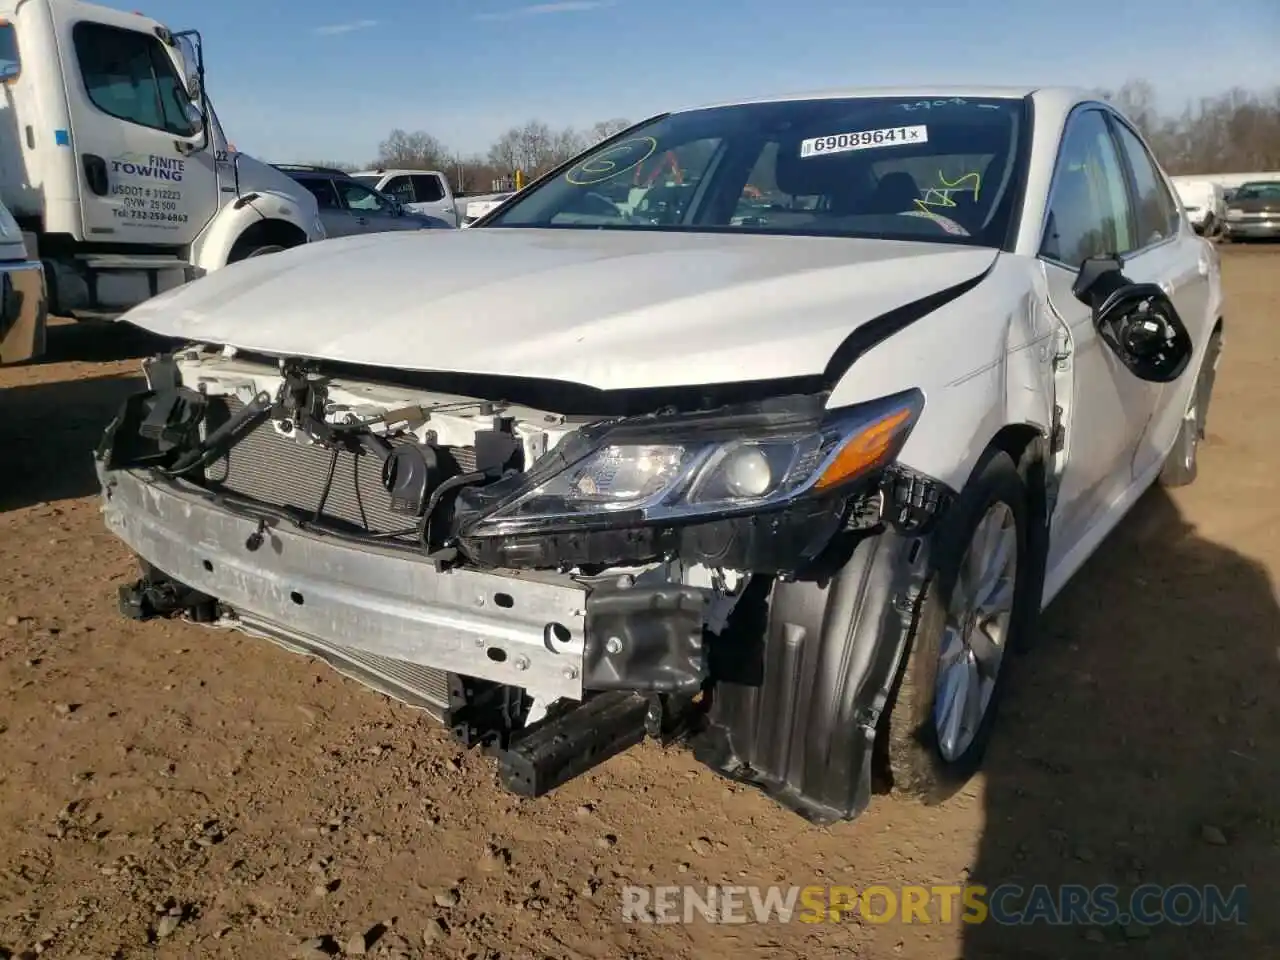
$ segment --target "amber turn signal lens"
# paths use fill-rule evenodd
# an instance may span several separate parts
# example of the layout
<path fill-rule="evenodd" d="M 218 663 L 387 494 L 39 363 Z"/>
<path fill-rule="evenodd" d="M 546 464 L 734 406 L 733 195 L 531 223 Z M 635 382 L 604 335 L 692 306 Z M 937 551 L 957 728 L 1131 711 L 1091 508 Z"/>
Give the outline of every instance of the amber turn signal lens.
<path fill-rule="evenodd" d="M 836 456 L 815 484 L 815 489 L 820 490 L 830 488 L 855 477 L 880 464 L 887 456 L 901 430 L 912 418 L 912 409 L 902 409 L 880 419 L 845 441 Z"/>

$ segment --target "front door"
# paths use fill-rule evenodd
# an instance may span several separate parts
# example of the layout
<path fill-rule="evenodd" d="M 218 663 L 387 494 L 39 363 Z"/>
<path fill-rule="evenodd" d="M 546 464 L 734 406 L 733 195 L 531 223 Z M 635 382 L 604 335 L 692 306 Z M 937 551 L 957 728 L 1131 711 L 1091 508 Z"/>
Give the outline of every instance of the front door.
<path fill-rule="evenodd" d="M 1067 453 L 1053 524 L 1050 569 L 1131 486 L 1133 459 L 1155 409 L 1161 387 L 1138 379 L 1124 366 L 1096 332 L 1091 309 L 1071 293 L 1080 265 L 1090 256 L 1127 251 L 1138 251 L 1125 261 L 1125 274 L 1135 282 L 1162 280 L 1158 260 L 1141 252 L 1125 167 L 1103 110 L 1091 108 L 1074 113 L 1068 122 L 1056 166 L 1041 254 L 1052 308 L 1069 332 L 1072 370 L 1070 408 L 1065 418 Z"/>
<path fill-rule="evenodd" d="M 92 19 L 85 19 L 75 6 L 54 8 L 62 62 L 75 65 L 67 86 L 72 145 L 77 157 L 83 237 L 90 241 L 187 246 L 217 212 L 220 199 L 214 152 L 205 142 L 199 110 L 188 99 L 184 80 L 169 50 L 154 32 L 138 28 L 140 18 L 94 6 Z"/>
<path fill-rule="evenodd" d="M 352 222 L 351 232 L 368 233 L 420 228 L 417 223 L 400 215 L 388 198 L 354 179 L 342 179 L 333 181 L 342 205 L 350 215 Z"/>

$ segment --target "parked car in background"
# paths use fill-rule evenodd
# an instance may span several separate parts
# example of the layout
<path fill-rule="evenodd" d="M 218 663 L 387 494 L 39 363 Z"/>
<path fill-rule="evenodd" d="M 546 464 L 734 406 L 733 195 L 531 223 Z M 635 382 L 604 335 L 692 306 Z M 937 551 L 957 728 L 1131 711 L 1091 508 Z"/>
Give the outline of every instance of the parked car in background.
<path fill-rule="evenodd" d="M 1225 191 L 1220 184 L 1210 178 L 1186 176 L 1174 176 L 1171 181 L 1186 211 L 1188 218 L 1196 232 L 1204 236 L 1215 236 L 1220 229 L 1226 217 Z"/>
<path fill-rule="evenodd" d="M 507 193 L 490 194 L 468 199 L 465 206 L 465 213 L 462 226 L 469 226 L 499 206 L 513 195 L 512 191 Z"/>
<path fill-rule="evenodd" d="M 1261 239 L 1280 239 L 1280 180 L 1247 182 L 1235 190 L 1227 207 L 1224 236 L 1228 240 Z"/>
<path fill-rule="evenodd" d="M 7 208 L 0 202 L 0 365 L 23 362 L 40 357 L 45 351 L 47 312 L 47 287 L 42 264 L 32 258 L 19 226 Z"/>
<path fill-rule="evenodd" d="M 454 225 L 442 219 L 406 210 L 398 201 L 370 187 L 341 170 L 301 164 L 273 164 L 275 168 L 285 173 L 310 191 L 317 201 L 321 220 L 329 237 L 404 230 L 447 229 Z"/>
<path fill-rule="evenodd" d="M 106 526 L 143 559 L 140 579 L 121 588 L 123 610 L 138 619 L 184 612 L 312 653 L 382 691 L 435 713 L 464 746 L 488 746 L 510 790 L 538 795 L 648 737 L 691 743 L 697 759 L 819 822 L 856 817 L 869 803 L 874 770 L 901 793 L 936 802 L 954 792 L 982 762 L 1015 655 L 1032 647 L 1039 615 L 1151 485 L 1193 482 L 1224 326 L 1219 250 L 1193 231 L 1149 147 L 1123 114 L 1085 90 L 981 88 L 850 91 L 722 104 L 663 115 L 614 137 L 541 177 L 472 227 L 417 244 L 382 238 L 308 245 L 198 280 L 131 310 L 130 323 L 191 345 L 147 362 L 148 390 L 127 401 L 97 450 Z"/>
<path fill-rule="evenodd" d="M 400 202 L 406 209 L 442 220 L 455 228 L 461 225 L 457 208 L 457 203 L 446 176 L 439 171 L 403 169 L 377 169 L 352 173 L 352 177 L 364 184 Z"/>

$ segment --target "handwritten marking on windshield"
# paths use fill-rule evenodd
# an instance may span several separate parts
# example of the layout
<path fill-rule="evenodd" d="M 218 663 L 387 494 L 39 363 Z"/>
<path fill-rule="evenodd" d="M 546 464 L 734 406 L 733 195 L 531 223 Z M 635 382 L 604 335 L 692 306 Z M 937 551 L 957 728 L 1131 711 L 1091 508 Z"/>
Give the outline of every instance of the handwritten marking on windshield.
<path fill-rule="evenodd" d="M 658 150 L 658 141 L 652 137 L 646 136 L 627 140 L 615 145 L 589 158 L 567 171 L 564 177 L 567 182 L 581 186 L 597 185 L 639 166 Z"/>
<path fill-rule="evenodd" d="M 981 175 L 976 171 L 962 175 L 954 181 L 948 181 L 939 170 L 938 177 L 939 186 L 926 189 L 923 197 L 914 201 L 919 210 L 926 213 L 931 212 L 930 208 L 954 208 L 958 205 L 950 195 L 951 190 L 959 189 L 968 182 L 972 184 L 975 202 L 978 198 L 981 185 Z"/>
<path fill-rule="evenodd" d="M 929 110 L 935 107 L 939 107 L 949 105 L 965 105 L 969 102 L 963 98 L 956 97 L 952 98 L 931 100 L 922 100 L 911 103 L 904 103 L 899 105 L 900 109 L 909 111 L 924 110 Z"/>

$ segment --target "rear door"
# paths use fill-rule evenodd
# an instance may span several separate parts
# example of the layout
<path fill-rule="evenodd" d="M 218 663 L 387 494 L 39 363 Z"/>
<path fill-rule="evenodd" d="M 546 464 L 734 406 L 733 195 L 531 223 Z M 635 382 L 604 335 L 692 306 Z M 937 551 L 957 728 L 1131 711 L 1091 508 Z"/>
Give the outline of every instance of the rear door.
<path fill-rule="evenodd" d="M 1104 109 L 1090 107 L 1076 110 L 1067 122 L 1056 164 L 1040 254 L 1052 308 L 1070 334 L 1071 397 L 1058 400 L 1065 410 L 1067 459 L 1055 513 L 1050 567 L 1081 538 L 1131 485 L 1133 456 L 1155 408 L 1159 387 L 1140 380 L 1126 369 L 1097 333 L 1090 308 L 1076 299 L 1071 290 L 1080 266 L 1087 257 L 1127 250 L 1137 251 L 1140 245 L 1127 172 Z M 1125 264 L 1125 273 L 1135 281 L 1160 280 L 1156 261 L 1139 253 Z"/>
<path fill-rule="evenodd" d="M 383 186 L 381 192 L 399 201 L 406 209 L 444 220 L 452 224 L 456 221 L 455 204 L 438 175 L 431 173 L 406 173 L 391 176 Z"/>
<path fill-rule="evenodd" d="M 446 189 L 441 177 L 436 174 L 415 174 L 411 176 L 415 199 L 415 209 L 430 216 L 438 217 L 452 224 L 456 223 L 456 203 Z"/>
<path fill-rule="evenodd" d="M 1189 331 L 1199 358 L 1215 319 L 1209 316 L 1213 299 L 1210 278 L 1213 251 L 1210 243 L 1196 234 L 1179 209 L 1166 178 L 1140 137 L 1116 114 L 1108 114 L 1128 172 L 1141 250 L 1132 260 L 1126 260 L 1125 273 L 1136 279 L 1135 270 L 1162 286 Z M 1141 437 L 1134 455 L 1133 476 L 1143 476 L 1161 461 L 1175 440 L 1198 366 L 1189 364 L 1190 373 L 1167 385 L 1154 385 L 1153 419 Z"/>
<path fill-rule="evenodd" d="M 160 244 L 170 246 L 188 245 L 216 213 L 220 200 L 213 152 L 204 141 L 199 111 L 186 95 L 184 81 L 168 49 L 146 20 L 101 7 L 73 5 L 53 5 L 58 42 L 64 63 L 70 65 L 67 88 L 72 143 L 77 159 L 83 233 L 86 240 Z M 92 20 L 77 12 L 81 10 L 93 10 Z"/>

